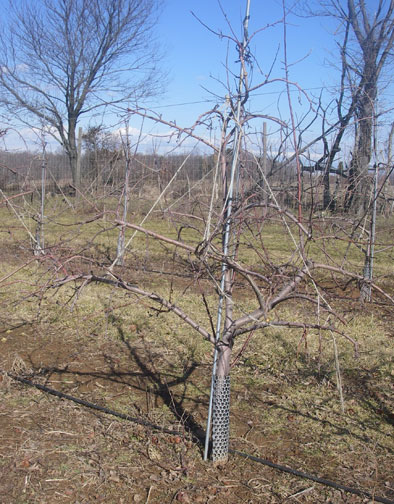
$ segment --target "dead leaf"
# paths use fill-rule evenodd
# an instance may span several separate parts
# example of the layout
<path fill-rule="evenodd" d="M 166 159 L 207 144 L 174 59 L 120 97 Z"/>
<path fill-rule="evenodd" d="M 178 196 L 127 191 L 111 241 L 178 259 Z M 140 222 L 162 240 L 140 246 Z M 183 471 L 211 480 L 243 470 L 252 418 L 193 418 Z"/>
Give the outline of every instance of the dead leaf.
<path fill-rule="evenodd" d="M 26 468 L 30 467 L 30 461 L 26 458 L 21 461 L 20 466 L 22 468 Z"/>
<path fill-rule="evenodd" d="M 185 492 L 181 491 L 179 492 L 178 492 L 176 497 L 176 501 L 181 502 L 185 504 L 186 504 L 190 503 L 190 499 L 188 495 Z"/>

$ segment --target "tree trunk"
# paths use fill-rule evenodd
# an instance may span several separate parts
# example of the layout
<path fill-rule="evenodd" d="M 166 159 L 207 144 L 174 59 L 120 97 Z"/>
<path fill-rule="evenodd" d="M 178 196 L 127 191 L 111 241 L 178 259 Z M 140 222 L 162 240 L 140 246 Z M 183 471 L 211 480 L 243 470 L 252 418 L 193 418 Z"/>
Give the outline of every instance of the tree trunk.
<path fill-rule="evenodd" d="M 78 152 L 76 138 L 76 125 L 77 121 L 73 118 L 69 118 L 68 139 L 68 146 L 67 144 L 66 149 L 69 159 L 70 167 L 72 176 L 72 180 L 74 187 L 78 189 L 80 185 L 80 181 L 77 167 L 78 159 Z"/>
<path fill-rule="evenodd" d="M 352 157 L 347 190 L 345 200 L 345 206 L 346 210 L 351 210 L 360 215 L 366 211 L 368 204 L 368 198 L 371 188 L 371 178 L 369 175 L 369 165 L 372 154 L 372 140 L 374 117 L 374 107 L 377 94 L 377 87 L 376 80 L 371 76 L 371 80 L 359 102 L 357 117 L 358 117 L 357 132 L 355 143 L 355 149 Z"/>
<path fill-rule="evenodd" d="M 332 201 L 330 189 L 330 166 L 327 166 L 323 174 L 323 210 L 331 209 L 332 207 Z"/>

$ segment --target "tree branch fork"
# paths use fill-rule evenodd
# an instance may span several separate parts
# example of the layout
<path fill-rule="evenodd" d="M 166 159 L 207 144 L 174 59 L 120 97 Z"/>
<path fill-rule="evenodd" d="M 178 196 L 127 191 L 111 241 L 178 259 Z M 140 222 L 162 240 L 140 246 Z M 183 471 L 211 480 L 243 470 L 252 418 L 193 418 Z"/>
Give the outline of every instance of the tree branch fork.
<path fill-rule="evenodd" d="M 226 260 L 226 267 L 234 273 L 238 273 L 247 283 L 257 302 L 258 307 L 234 319 L 225 321 L 221 340 L 218 341 L 212 327 L 206 328 L 199 323 L 178 304 L 156 292 L 149 291 L 125 280 L 112 268 L 107 270 L 104 274 L 85 273 L 69 274 L 53 282 L 52 287 L 57 288 L 72 283 L 79 284 L 75 291 L 79 294 L 88 284 L 95 283 L 105 284 L 122 289 L 141 299 L 147 299 L 171 312 L 179 318 L 207 341 L 214 345 L 233 345 L 235 338 L 247 333 L 272 327 L 308 329 L 335 333 L 343 337 L 353 345 L 356 356 L 358 352 L 358 343 L 343 331 L 337 328 L 333 322 L 325 323 L 274 319 L 268 315 L 281 303 L 295 299 L 301 299 L 314 304 L 318 303 L 314 297 L 297 290 L 301 283 L 306 282 L 311 279 L 312 272 L 316 270 L 328 270 L 344 276 L 349 276 L 361 280 L 360 276 L 339 268 L 325 264 L 315 263 L 310 261 L 287 275 L 275 291 L 272 280 L 257 272 L 251 270 L 233 259 L 224 257 L 210 242 L 201 252 L 201 243 L 194 247 L 181 241 L 166 237 L 135 224 L 128 223 L 121 220 L 115 220 L 117 226 L 125 226 L 158 240 L 184 250 L 201 262 L 203 268 L 207 268 L 207 259 L 219 264 Z M 324 304 L 320 303 L 320 308 L 330 315 L 342 325 L 346 324 L 339 314 Z M 379 293 L 386 295 L 378 286 L 372 285 Z M 260 286 L 262 281 L 265 287 Z M 226 297 L 226 292 L 221 293 Z"/>

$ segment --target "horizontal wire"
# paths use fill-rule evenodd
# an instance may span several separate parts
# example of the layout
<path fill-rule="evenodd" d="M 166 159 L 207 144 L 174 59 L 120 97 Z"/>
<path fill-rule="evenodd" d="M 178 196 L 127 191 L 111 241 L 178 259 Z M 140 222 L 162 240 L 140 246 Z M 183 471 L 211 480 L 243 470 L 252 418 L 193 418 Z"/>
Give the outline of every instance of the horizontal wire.
<path fill-rule="evenodd" d="M 84 400 L 31 381 L 31 380 L 14 375 L 6 371 L 0 369 L 0 372 L 14 380 L 33 387 L 56 397 L 68 400 L 85 407 L 105 413 L 142 426 L 173 435 L 183 435 L 183 432 L 165 428 L 142 419 L 118 412 L 110 409 Z M 229 448 L 229 453 L 239 456 L 244 458 L 267 466 L 280 471 L 288 473 L 301 478 L 310 480 L 323 485 L 357 495 L 367 497 L 384 504 L 394 504 L 394 501 L 386 498 L 374 495 L 364 490 L 346 486 L 335 482 L 293 469 L 289 467 L 274 463 L 268 460 Z M 201 443 L 201 439 L 190 431 L 190 433 L 198 443 Z"/>
<path fill-rule="evenodd" d="M 289 467 L 276 464 L 268 460 L 264 459 L 245 453 L 233 449 L 229 449 L 229 452 L 247 459 L 270 467 L 305 479 L 311 480 L 320 484 L 350 493 L 371 498 L 376 502 L 380 502 L 386 504 L 394 504 L 394 501 L 386 498 L 373 495 L 366 491 L 352 487 L 350 487 L 322 478 L 306 473 L 293 469 Z"/>

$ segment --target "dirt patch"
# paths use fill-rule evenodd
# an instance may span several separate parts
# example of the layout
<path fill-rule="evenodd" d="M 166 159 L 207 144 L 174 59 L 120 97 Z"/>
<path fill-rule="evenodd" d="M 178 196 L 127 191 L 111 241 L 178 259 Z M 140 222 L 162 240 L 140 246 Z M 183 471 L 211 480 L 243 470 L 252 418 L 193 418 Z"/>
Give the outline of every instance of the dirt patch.
<path fill-rule="evenodd" d="M 253 503 L 307 502 L 362 503 L 371 500 L 335 490 L 282 473 L 233 455 L 223 468 L 202 461 L 202 448 L 194 436 L 204 429 L 208 397 L 210 369 L 207 362 L 189 360 L 180 372 L 172 368 L 143 335 L 133 340 L 88 338 L 82 342 L 69 335 L 36 328 L 22 328 L 1 334 L 2 368 L 57 390 L 182 433 L 173 436 L 91 410 L 19 383 L 3 375 L 1 384 L 0 443 L 0 491 L 2 504 L 29 503 L 123 503 L 213 502 L 219 504 L 244 502 Z M 369 492 L 394 498 L 389 475 L 393 453 L 389 438 L 374 417 L 365 419 L 362 434 L 350 411 L 344 419 L 329 411 L 323 400 L 317 407 L 297 402 L 296 393 L 292 396 L 287 382 L 300 387 L 302 378 L 289 373 L 277 377 L 255 363 L 247 376 L 234 381 L 233 391 L 231 447 L 352 486 L 366 488 Z M 310 389 L 322 387 L 318 379 L 309 377 Z M 354 404 L 353 416 L 360 414 Z M 241 369 L 234 368 L 234 375 L 241 373 Z"/>

